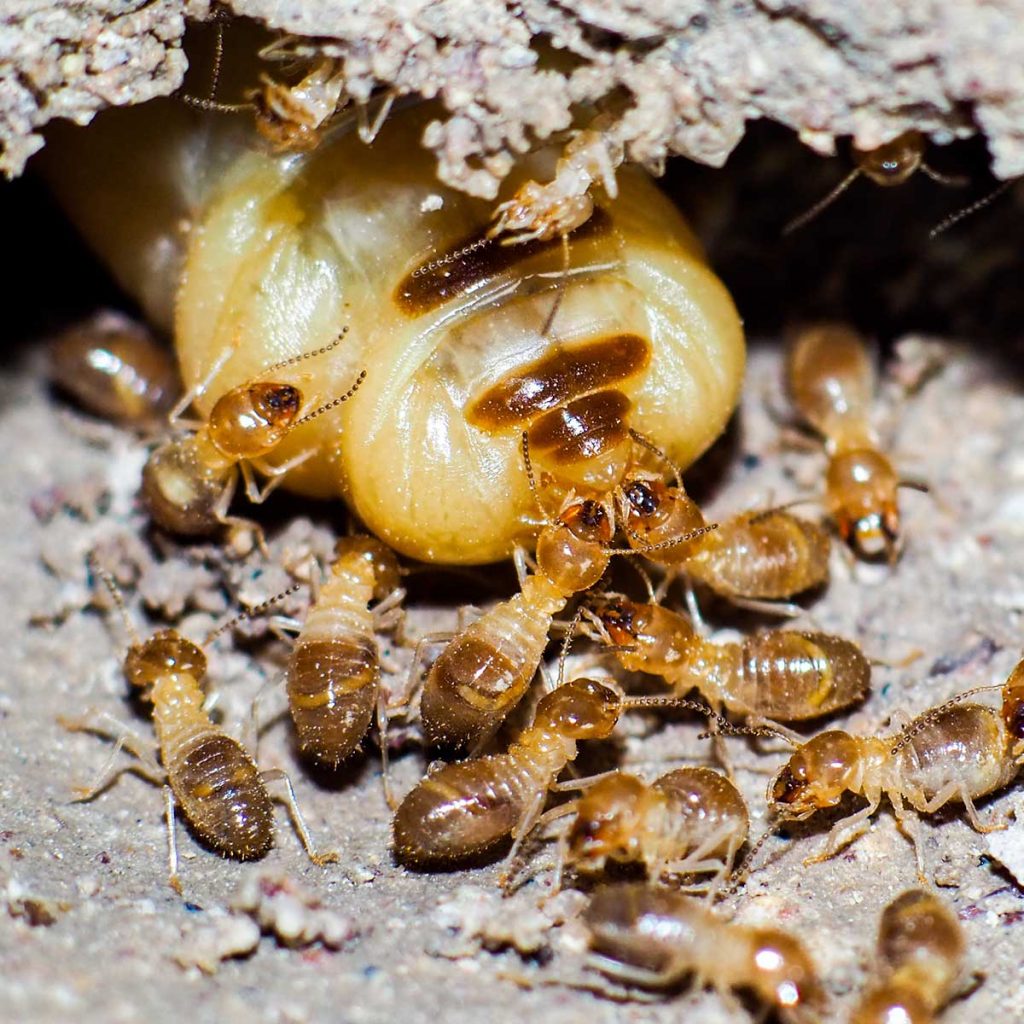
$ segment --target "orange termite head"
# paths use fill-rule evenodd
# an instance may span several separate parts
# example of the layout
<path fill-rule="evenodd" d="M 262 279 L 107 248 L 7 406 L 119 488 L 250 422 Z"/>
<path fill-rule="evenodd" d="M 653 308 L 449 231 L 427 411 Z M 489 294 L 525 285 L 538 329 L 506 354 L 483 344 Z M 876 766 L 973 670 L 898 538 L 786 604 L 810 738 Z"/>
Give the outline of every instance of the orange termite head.
<path fill-rule="evenodd" d="M 375 582 L 374 587 L 374 600 L 382 600 L 400 586 L 401 570 L 397 557 L 392 550 L 377 538 L 367 535 L 355 535 L 341 538 L 335 544 L 335 564 L 350 557 L 361 558 L 372 567 Z"/>
<path fill-rule="evenodd" d="M 197 681 L 205 675 L 207 668 L 207 659 L 201 648 L 174 630 L 166 629 L 156 633 L 146 641 L 132 645 L 125 658 L 124 671 L 127 679 L 132 686 L 147 690 L 161 677 L 170 674 L 188 675 Z"/>
<path fill-rule="evenodd" d="M 880 453 L 872 449 L 855 449 L 837 454 L 830 462 L 826 476 L 827 503 L 841 536 L 864 557 L 872 558 L 884 555 L 892 562 L 898 554 L 900 539 L 900 519 L 897 496 L 900 481 L 890 462 Z"/>
<path fill-rule="evenodd" d="M 819 809 L 837 805 L 850 787 L 859 765 L 860 752 L 857 740 L 847 732 L 832 729 L 813 738 L 799 748 L 775 776 L 769 785 L 767 796 L 775 815 L 785 818 L 803 818 Z"/>
<path fill-rule="evenodd" d="M 635 645 L 641 630 L 640 615 L 643 606 L 624 598 L 601 602 L 596 610 L 597 617 L 606 631 L 611 644 L 627 647 Z"/>
<path fill-rule="evenodd" d="M 273 450 L 286 436 L 299 414 L 302 403 L 302 395 L 299 389 L 289 384 L 270 382 L 256 382 L 237 387 L 223 394 L 212 408 L 209 419 L 210 436 L 216 446 L 225 454 L 237 459 L 257 458 Z"/>
<path fill-rule="evenodd" d="M 776 928 L 754 929 L 751 938 L 750 986 L 764 1002 L 784 1011 L 790 1019 L 801 1019 L 800 1011 L 820 1006 L 823 1001 L 823 994 L 812 962 L 801 942 Z"/>
<path fill-rule="evenodd" d="M 614 536 L 614 523 L 605 504 L 593 498 L 575 498 L 564 506 L 557 517 L 559 523 L 563 525 L 582 541 L 609 546 Z"/>
<path fill-rule="evenodd" d="M 622 708 L 622 695 L 609 684 L 590 679 L 582 678 L 565 683 L 543 697 L 537 705 L 535 720 L 535 725 L 546 726 L 573 740 L 602 739 L 610 735 L 620 716 Z"/>
<path fill-rule="evenodd" d="M 543 529 L 537 539 L 536 558 L 539 571 L 557 586 L 568 592 L 580 592 L 598 584 L 612 558 L 608 550 L 614 535 L 614 522 L 606 504 L 592 498 L 571 497 L 567 499 L 555 522 Z"/>
<path fill-rule="evenodd" d="M 899 185 L 905 182 L 918 170 L 922 163 L 926 143 L 923 135 L 915 130 L 903 134 L 889 142 L 870 150 L 853 149 L 853 156 L 860 171 L 876 184 L 886 187 Z"/>
<path fill-rule="evenodd" d="M 850 1019 L 850 1024 L 926 1024 L 934 1024 L 936 1018 L 932 1001 L 926 998 L 911 985 L 890 982 L 883 985 L 866 995 Z"/>
<path fill-rule="evenodd" d="M 606 860 L 632 861 L 639 857 L 640 832 L 643 819 L 643 803 L 649 789 L 640 778 L 620 771 L 594 784 L 578 799 L 576 816 L 568 834 L 569 861 L 582 870 L 600 871 Z"/>

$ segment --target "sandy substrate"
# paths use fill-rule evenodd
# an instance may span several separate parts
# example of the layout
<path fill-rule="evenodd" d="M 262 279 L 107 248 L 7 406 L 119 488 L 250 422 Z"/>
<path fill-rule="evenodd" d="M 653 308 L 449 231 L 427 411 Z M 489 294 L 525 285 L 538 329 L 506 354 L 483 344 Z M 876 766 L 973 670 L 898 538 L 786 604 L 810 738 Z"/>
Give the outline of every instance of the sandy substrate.
<path fill-rule="evenodd" d="M 261 763 L 288 769 L 316 840 L 341 852 L 340 864 L 319 869 L 306 860 L 281 810 L 277 846 L 259 865 L 228 862 L 200 847 L 179 824 L 184 900 L 167 887 L 161 791 L 129 774 L 90 804 L 71 804 L 72 787 L 93 779 L 110 751 L 98 738 L 64 733 L 55 718 L 96 709 L 115 715 L 146 735 L 149 727 L 128 705 L 118 659 L 125 640 L 117 618 L 86 610 L 84 552 L 97 545 L 127 576 L 129 604 L 155 621 L 178 621 L 194 637 L 238 600 L 254 601 L 279 589 L 288 576 L 256 559 L 228 565 L 212 547 L 185 549 L 143 539 L 143 521 L 131 504 L 143 451 L 133 439 L 64 409 L 46 390 L 36 349 L 5 369 L 0 384 L 0 443 L 4 452 L 0 541 L 0 643 L 6 667 L 0 674 L 0 971 L 0 1019 L 14 1021 L 474 1022 L 480 1021 L 726 1021 L 751 1019 L 708 993 L 652 1004 L 618 1004 L 558 982 L 594 978 L 582 970 L 583 931 L 577 923 L 549 927 L 584 903 L 571 893 L 538 912 L 551 878 L 545 870 L 506 902 L 498 897 L 496 867 L 433 877 L 396 868 L 389 851 L 389 817 L 372 754 L 336 778 L 310 777 L 290 751 L 286 721 L 273 723 L 262 736 Z M 871 656 L 898 662 L 919 649 L 922 655 L 905 668 L 878 667 L 869 703 L 838 721 L 856 731 L 875 733 L 899 710 L 915 713 L 971 686 L 1002 681 L 1019 656 L 1024 593 L 1024 395 L 1014 361 L 979 337 L 969 347 L 905 339 L 878 406 L 902 468 L 932 485 L 932 497 L 908 492 L 903 499 L 908 544 L 899 566 L 851 566 L 834 552 L 832 584 L 808 609 L 808 622 L 857 639 Z M 829 821 L 810 823 L 768 843 L 763 866 L 729 908 L 743 922 L 775 922 L 798 933 L 811 947 L 833 1004 L 828 1020 L 842 1020 L 870 962 L 878 912 L 915 879 L 912 849 L 883 811 L 871 832 L 839 858 L 804 869 L 800 860 L 820 847 Z M 1024 902 L 1021 889 L 955 811 L 922 829 L 929 866 L 964 925 L 976 988 L 942 1018 L 955 1022 L 1024 1019 Z M 712 514 L 815 491 L 822 462 L 816 454 L 781 450 L 763 399 L 778 379 L 778 346 L 754 345 L 743 414 L 696 484 Z M 258 639 L 218 643 L 210 670 L 228 728 L 243 729 L 252 697 L 269 680 L 265 717 L 279 701 L 280 646 Z M 315 920 L 296 902 L 279 910 L 276 927 L 293 938 L 306 925 L 329 941 L 291 949 L 270 933 L 259 942 L 249 913 L 227 910 L 241 887 L 264 873 L 297 886 L 324 908 Z M 622 761 L 669 766 L 708 755 L 698 721 L 678 715 L 671 724 L 636 718 L 623 730 Z M 428 578 L 419 580 L 410 616 L 411 635 L 455 621 L 451 600 L 495 598 L 470 580 L 447 580 L 442 594 Z M 315 508 L 312 519 L 282 516 L 271 532 L 274 559 L 297 564 L 310 551 L 327 554 L 326 510 Z M 763 830 L 765 776 L 784 758 L 734 739 L 729 746 L 758 831 Z M 415 783 L 425 763 L 412 745 L 395 761 L 394 783 L 401 794 Z M 1024 819 L 999 838 L 1003 860 L 1024 859 Z M 1008 815 L 1019 795 L 1011 789 L 983 803 L 983 817 Z M 715 626 L 749 625 L 719 606 L 707 608 Z M 409 649 L 391 649 L 400 686 Z M 232 948 L 252 950 L 240 959 L 218 959 Z M 917 386 L 907 396 L 896 381 Z"/>

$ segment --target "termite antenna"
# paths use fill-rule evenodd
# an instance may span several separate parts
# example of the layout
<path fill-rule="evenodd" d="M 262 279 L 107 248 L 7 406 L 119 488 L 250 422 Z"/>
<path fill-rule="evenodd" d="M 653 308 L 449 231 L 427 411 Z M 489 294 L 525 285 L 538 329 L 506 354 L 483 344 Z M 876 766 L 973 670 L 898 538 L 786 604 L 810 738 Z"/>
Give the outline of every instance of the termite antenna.
<path fill-rule="evenodd" d="M 739 888 L 745 881 L 747 876 L 750 872 L 750 866 L 757 855 L 770 837 L 775 833 L 777 825 L 773 825 L 763 833 L 750 848 L 740 863 L 731 874 L 732 881 L 730 886 L 720 894 L 719 898 L 735 895 Z"/>
<path fill-rule="evenodd" d="M 700 527 L 674 538 L 666 540 L 654 545 L 632 548 L 626 548 L 620 549 L 612 548 L 606 549 L 609 554 L 616 554 L 629 555 L 644 554 L 676 546 L 718 529 L 718 522 Z M 640 541 L 644 539 L 641 535 L 629 531 L 631 535 Z"/>
<path fill-rule="evenodd" d="M 540 512 L 545 521 L 548 521 L 549 517 L 541 499 L 529 450 L 529 437 L 527 432 L 523 431 L 521 437 L 521 448 L 524 462 L 525 470 L 531 491 L 534 497 Z"/>
<path fill-rule="evenodd" d="M 968 177 L 961 175 L 948 175 L 938 171 L 921 161 L 918 169 L 922 172 L 929 178 L 937 183 L 947 187 L 965 187 L 971 182 Z"/>
<path fill-rule="evenodd" d="M 577 609 L 575 615 L 570 623 L 563 641 L 559 657 L 558 686 L 560 687 L 564 684 L 565 670 L 565 663 L 575 637 L 576 631 L 578 627 L 585 610 L 585 605 L 581 603 Z"/>
<path fill-rule="evenodd" d="M 208 91 L 206 97 L 198 97 L 185 94 L 180 98 L 188 105 L 207 112 L 224 113 L 237 113 L 242 111 L 254 109 L 254 104 L 248 102 L 228 104 L 216 101 L 215 97 L 219 82 L 223 59 L 224 47 L 224 29 L 223 22 L 219 16 L 215 21 L 216 32 L 214 43 L 214 50 Z"/>
<path fill-rule="evenodd" d="M 348 391 L 310 413 L 295 421 L 293 428 L 306 423 L 335 408 L 351 398 L 358 390 L 367 375 L 367 371 L 363 369 Z"/>
<path fill-rule="evenodd" d="M 709 719 L 713 720 L 722 727 L 731 726 L 727 719 L 708 704 L 699 701 L 667 695 L 626 696 L 622 700 L 622 709 L 667 708 L 680 708 L 694 711 Z"/>
<path fill-rule="evenodd" d="M 112 574 L 100 565 L 95 551 L 90 551 L 87 556 L 87 565 L 91 574 L 101 580 L 110 594 L 120 614 L 125 627 L 134 645 L 138 645 L 142 642 L 139 634 L 131 618 L 122 592 Z"/>
<path fill-rule="evenodd" d="M 698 735 L 698 740 L 709 739 L 721 734 L 750 736 L 763 738 L 770 737 L 780 739 L 794 749 L 799 745 L 792 736 L 777 728 L 765 724 L 754 726 L 738 726 L 718 715 L 721 727 L 717 733 L 708 731 Z"/>
<path fill-rule="evenodd" d="M 837 185 L 824 197 L 802 214 L 788 222 L 781 231 L 783 237 L 787 236 L 800 229 L 816 217 L 835 201 L 842 193 L 846 191 L 863 172 L 860 167 L 856 167 Z"/>
<path fill-rule="evenodd" d="M 297 364 L 306 360 L 324 355 L 337 348 L 349 331 L 349 326 L 346 325 L 332 342 L 317 349 L 298 354 L 270 365 L 261 370 L 255 379 L 258 379 L 283 368 Z"/>
<path fill-rule="evenodd" d="M 672 470 L 676 485 L 680 490 L 684 490 L 680 471 L 676 465 L 669 459 L 667 454 L 651 440 L 637 430 L 630 428 L 629 433 L 632 439 L 638 444 L 652 453 Z"/>
<path fill-rule="evenodd" d="M 965 207 L 945 218 L 929 232 L 928 237 L 931 241 L 937 237 L 976 212 L 986 207 L 1010 188 L 1018 179 L 1012 178 L 1004 181 L 997 187 L 986 195 Z"/>
<path fill-rule="evenodd" d="M 562 261 L 562 272 L 556 287 L 556 295 L 551 308 L 545 320 L 541 333 L 541 337 L 547 338 L 551 328 L 564 298 L 568 274 L 570 267 L 570 250 L 568 233 L 563 231 L 561 235 Z"/>
<path fill-rule="evenodd" d="M 250 609 L 243 610 L 219 626 L 214 628 L 206 637 L 202 646 L 207 647 L 220 636 L 232 629 L 238 624 L 243 621 L 254 619 L 284 599 L 302 588 L 304 584 L 300 582 L 295 584 L 276 595 L 263 601 Z"/>

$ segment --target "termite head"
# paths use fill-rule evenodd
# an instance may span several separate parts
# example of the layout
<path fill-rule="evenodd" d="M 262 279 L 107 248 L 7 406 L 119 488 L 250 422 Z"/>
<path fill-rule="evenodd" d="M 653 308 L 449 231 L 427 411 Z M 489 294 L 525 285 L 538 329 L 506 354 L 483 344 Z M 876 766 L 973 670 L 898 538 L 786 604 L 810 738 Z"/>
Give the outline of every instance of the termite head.
<path fill-rule="evenodd" d="M 277 446 L 289 432 L 299 414 L 302 403 L 302 395 L 299 389 L 289 384 L 270 382 L 255 382 L 232 389 L 221 396 L 212 408 L 208 423 L 211 440 L 224 454 L 237 459 L 251 459 L 267 454 Z"/>
<path fill-rule="evenodd" d="M 342 561 L 351 558 L 362 558 L 372 569 L 374 580 L 374 599 L 380 601 L 390 594 L 400 585 L 401 571 L 398 560 L 393 551 L 376 538 L 366 535 L 356 535 L 340 538 L 335 544 L 335 566 L 339 565 Z"/>
<path fill-rule="evenodd" d="M 125 675 L 130 684 L 145 691 L 152 687 L 160 677 L 172 674 L 187 675 L 198 681 L 205 675 L 207 668 L 207 659 L 201 648 L 174 630 L 168 629 L 157 632 L 148 640 L 132 645 L 125 657 L 124 668 Z"/>
<path fill-rule="evenodd" d="M 662 480 L 638 478 L 628 481 L 623 485 L 622 492 L 625 503 L 624 507 L 627 521 L 635 517 L 642 523 L 649 522 L 657 517 L 659 511 L 668 499 L 668 487 Z"/>
<path fill-rule="evenodd" d="M 897 1021 L 901 1024 L 933 1024 L 935 1017 L 932 1000 L 925 998 L 910 985 L 890 981 L 866 995 L 850 1019 L 850 1024 L 892 1024 Z"/>
<path fill-rule="evenodd" d="M 607 860 L 631 861 L 638 858 L 643 818 L 643 804 L 649 790 L 640 778 L 627 773 L 618 772 L 594 784 L 578 799 L 575 819 L 568 834 L 569 861 L 584 871 L 600 871 Z"/>
<path fill-rule="evenodd" d="M 803 818 L 819 809 L 837 805 L 850 788 L 859 767 L 860 751 L 856 739 L 848 733 L 838 730 L 831 730 L 816 736 L 799 748 L 775 776 L 769 786 L 767 795 L 774 814 L 784 818 Z"/>
<path fill-rule="evenodd" d="M 536 544 L 536 558 L 539 571 L 565 591 L 580 592 L 596 584 L 605 572 L 611 557 L 607 552 L 614 535 L 614 523 L 607 506 L 596 499 L 572 497 L 566 501 L 554 524 L 541 531 Z"/>
<path fill-rule="evenodd" d="M 884 555 L 892 562 L 899 550 L 900 520 L 897 499 L 899 479 L 891 464 L 882 454 L 871 449 L 856 449 L 838 454 L 830 462 L 826 478 L 827 501 L 841 536 L 862 555 L 871 558 Z"/>
<path fill-rule="evenodd" d="M 782 931 L 769 929 L 755 929 L 751 937 L 751 956 L 749 984 L 765 1003 L 771 1004 L 796 1019 L 802 1009 L 818 1006 L 822 1001 L 822 994 L 812 961 L 800 942 Z"/>
<path fill-rule="evenodd" d="M 573 740 L 602 739 L 610 735 L 620 716 L 622 708 L 622 698 L 619 692 L 610 685 L 590 679 L 583 678 L 568 682 L 543 697 L 537 706 L 535 723 L 546 726 Z"/>
<path fill-rule="evenodd" d="M 1014 668 L 1002 688 L 1002 715 L 1005 726 L 1014 741 L 1014 756 L 1019 758 L 1024 752 L 1024 658 Z"/>
<path fill-rule="evenodd" d="M 656 558 L 659 562 L 684 562 L 695 550 L 695 532 L 703 529 L 706 524 L 700 509 L 681 487 L 667 485 L 662 480 L 639 477 L 626 481 L 622 488 L 621 505 L 629 546 L 643 552 L 645 544 L 658 545 L 659 549 Z M 670 543 L 678 538 L 679 544 Z"/>
<path fill-rule="evenodd" d="M 920 167 L 924 156 L 925 140 L 922 134 L 913 130 L 903 134 L 889 142 L 870 150 L 853 149 L 853 155 L 859 170 L 874 183 L 884 187 L 900 185 L 909 179 Z"/>

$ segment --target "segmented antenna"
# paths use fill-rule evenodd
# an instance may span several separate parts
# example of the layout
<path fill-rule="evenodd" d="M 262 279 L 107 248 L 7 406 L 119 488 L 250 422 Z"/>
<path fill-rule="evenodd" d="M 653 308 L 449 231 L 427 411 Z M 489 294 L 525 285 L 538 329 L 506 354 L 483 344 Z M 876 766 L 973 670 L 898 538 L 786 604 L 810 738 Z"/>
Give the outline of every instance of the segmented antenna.
<path fill-rule="evenodd" d="M 566 281 L 570 265 L 570 250 L 568 233 L 564 232 L 560 235 L 563 261 L 562 273 L 556 286 L 556 295 L 551 308 L 545 320 L 540 337 L 547 338 L 563 300 L 566 288 Z"/>
<path fill-rule="evenodd" d="M 677 486 L 679 490 L 684 490 L 680 471 L 676 465 L 668 458 L 667 454 L 645 435 L 630 427 L 629 432 L 632 439 L 637 443 L 652 453 L 671 469 Z"/>
<path fill-rule="evenodd" d="M 216 27 L 213 60 L 208 91 L 205 98 L 184 94 L 181 98 L 188 105 L 207 112 L 234 113 L 254 109 L 254 104 L 249 102 L 229 104 L 219 102 L 214 99 L 219 82 L 223 59 L 224 45 L 224 30 L 222 20 L 216 20 Z"/>
<path fill-rule="evenodd" d="M 860 167 L 856 167 L 824 197 L 802 214 L 788 222 L 783 228 L 781 233 L 784 238 L 804 226 L 816 217 L 836 200 L 842 193 L 846 191 L 863 172 Z"/>
<path fill-rule="evenodd" d="M 777 825 L 773 825 L 764 832 L 750 848 L 740 863 L 731 873 L 732 884 L 717 898 L 723 898 L 734 895 L 745 880 L 754 857 L 758 854 L 769 838 L 775 833 Z"/>
<path fill-rule="evenodd" d="M 899 740 L 890 750 L 890 755 L 895 755 L 904 747 L 909 744 L 912 739 L 936 719 L 939 714 L 969 697 L 984 692 L 1001 691 L 1005 684 L 995 684 L 973 688 L 956 695 L 939 705 L 922 713 L 901 730 Z"/>
<path fill-rule="evenodd" d="M 91 574 L 97 577 L 102 581 L 109 592 L 121 616 L 126 629 L 131 638 L 133 645 L 138 645 L 142 642 L 139 634 L 131 618 L 123 595 L 116 581 L 111 573 L 100 565 L 96 553 L 93 549 L 87 556 L 87 565 Z"/>
<path fill-rule="evenodd" d="M 521 437 L 521 447 L 525 469 L 528 481 L 539 510 L 543 518 L 548 521 L 549 517 L 541 499 L 539 490 L 536 481 L 535 475 L 529 450 L 529 439 L 527 431 L 523 431 Z"/>
<path fill-rule="evenodd" d="M 558 686 L 560 687 L 564 684 L 565 670 L 565 663 L 575 637 L 576 631 L 578 627 L 585 610 L 585 606 L 581 603 L 578 607 L 574 616 L 570 623 L 565 635 L 559 657 Z"/>
<path fill-rule="evenodd" d="M 331 401 L 299 419 L 293 424 L 293 428 L 306 423 L 335 408 L 351 398 L 358 390 L 367 375 L 367 370 L 362 370 L 353 385 L 342 395 L 337 397 Z"/>
<path fill-rule="evenodd" d="M 308 351 L 285 359 L 273 364 L 261 370 L 256 379 L 258 379 L 283 368 L 297 364 L 306 360 L 327 354 L 339 345 L 349 331 L 349 326 L 346 325 L 332 342 L 315 350 Z"/>
<path fill-rule="evenodd" d="M 249 609 L 240 612 L 219 626 L 214 628 L 207 636 L 203 643 L 203 647 L 208 647 L 213 641 L 226 632 L 234 628 L 238 623 L 258 617 L 270 608 L 303 587 L 303 583 L 295 583 L 287 589 Z"/>
<path fill-rule="evenodd" d="M 1012 178 L 1005 181 L 986 195 L 944 219 L 929 232 L 928 239 L 934 239 L 960 222 L 991 203 L 1020 179 Z"/>
<path fill-rule="evenodd" d="M 666 549 L 695 539 L 719 528 L 719 523 L 712 523 L 695 529 L 677 537 L 651 545 L 635 548 L 607 549 L 609 554 L 621 554 L 626 555 L 647 554 L 651 552 Z M 637 540 L 642 542 L 644 538 L 640 535 L 627 528 L 627 532 Z"/>

